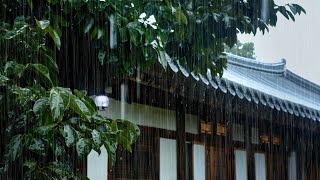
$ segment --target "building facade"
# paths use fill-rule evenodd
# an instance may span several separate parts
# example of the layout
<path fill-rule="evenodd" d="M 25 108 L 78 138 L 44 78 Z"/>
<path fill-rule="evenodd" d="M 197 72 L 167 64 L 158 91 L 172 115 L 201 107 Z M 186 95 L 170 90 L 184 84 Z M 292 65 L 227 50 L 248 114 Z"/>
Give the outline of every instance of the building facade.
<path fill-rule="evenodd" d="M 99 157 L 96 152 L 91 152 L 87 161 L 87 175 L 92 179 L 127 180 L 131 179 L 182 180 L 251 180 L 312 180 L 320 179 L 319 135 L 320 107 L 320 86 L 306 80 L 286 69 L 285 59 L 278 63 L 269 64 L 228 54 L 228 67 L 221 78 L 212 78 L 209 69 L 206 76 L 197 75 L 190 73 L 178 64 L 173 62 L 169 64 L 170 70 L 164 71 L 156 67 L 145 72 L 141 72 L 133 78 L 128 77 L 119 79 L 109 84 L 107 90 L 110 101 L 109 106 L 101 113 L 108 117 L 115 119 L 119 118 L 129 120 L 139 125 L 141 134 L 131 153 L 119 149 L 117 153 L 117 160 L 114 167 L 108 166 L 107 153 L 104 149 Z"/>

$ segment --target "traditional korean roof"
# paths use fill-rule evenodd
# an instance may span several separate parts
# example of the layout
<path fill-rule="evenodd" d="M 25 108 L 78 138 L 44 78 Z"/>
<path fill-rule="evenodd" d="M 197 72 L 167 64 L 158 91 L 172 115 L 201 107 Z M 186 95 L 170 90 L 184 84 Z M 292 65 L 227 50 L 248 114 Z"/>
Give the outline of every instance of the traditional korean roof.
<path fill-rule="evenodd" d="M 250 102 L 252 101 L 257 104 L 261 104 L 277 110 L 303 117 L 304 118 L 320 121 L 320 86 L 305 79 L 286 69 L 286 62 L 283 58 L 280 62 L 274 63 L 264 63 L 257 60 L 254 60 L 234 55 L 227 53 L 228 59 L 227 69 L 225 70 L 222 78 L 212 78 L 209 71 L 208 72 L 206 77 L 200 75 L 198 76 L 188 72 L 182 67 L 178 65 L 174 65 L 173 63 L 169 64 L 172 70 L 176 72 L 180 71 L 184 76 L 188 77 L 190 74 L 195 80 L 200 81 L 212 87 L 225 93 L 228 93 L 241 99 L 245 99 Z"/>

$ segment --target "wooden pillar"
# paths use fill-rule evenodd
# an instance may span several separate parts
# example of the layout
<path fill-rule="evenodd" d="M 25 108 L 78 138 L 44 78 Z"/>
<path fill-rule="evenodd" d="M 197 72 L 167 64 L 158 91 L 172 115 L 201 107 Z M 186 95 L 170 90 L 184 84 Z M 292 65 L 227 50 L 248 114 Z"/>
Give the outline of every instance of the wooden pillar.
<path fill-rule="evenodd" d="M 251 129 L 252 121 L 251 108 L 252 110 L 251 104 L 246 104 L 245 107 L 245 113 L 246 111 L 244 118 L 245 118 L 244 122 L 245 138 L 245 144 L 247 155 L 247 169 L 248 179 L 255 179 L 255 172 L 254 157 L 254 153 L 252 150 L 252 146 L 251 141 L 252 137 L 252 133 Z"/>
<path fill-rule="evenodd" d="M 227 179 L 230 180 L 235 179 L 235 159 L 233 145 L 233 134 L 232 127 L 234 122 L 234 118 L 237 112 L 237 109 L 235 109 L 235 110 L 230 107 L 232 102 L 231 100 L 228 102 L 229 106 L 229 111 L 231 108 L 231 115 L 229 115 L 229 119 L 226 120 L 227 133 L 226 140 L 226 145 L 227 163 Z M 237 106 L 238 101 L 236 99 L 233 103 Z"/>
<path fill-rule="evenodd" d="M 180 180 L 185 180 L 186 178 L 186 151 L 185 146 L 186 142 L 185 123 L 185 110 L 186 112 L 185 100 L 178 92 L 176 95 L 176 133 L 177 153 L 177 179 Z"/>
<path fill-rule="evenodd" d="M 269 158 L 271 161 L 270 166 L 269 177 L 271 177 L 272 180 L 278 178 L 273 176 L 274 172 L 273 174 L 274 168 L 274 156 L 273 139 L 273 114 L 272 114 L 273 112 L 271 108 L 269 111 L 268 131 L 269 141 L 268 145 L 269 151 Z"/>

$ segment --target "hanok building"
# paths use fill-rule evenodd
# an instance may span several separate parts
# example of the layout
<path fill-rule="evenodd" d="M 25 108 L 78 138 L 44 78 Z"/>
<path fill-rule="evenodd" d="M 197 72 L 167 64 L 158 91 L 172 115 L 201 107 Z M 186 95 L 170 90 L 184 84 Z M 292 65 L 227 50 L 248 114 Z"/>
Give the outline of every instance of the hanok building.
<path fill-rule="evenodd" d="M 147 180 L 151 179 L 170 180 L 233 180 L 303 180 L 320 179 L 320 157 L 319 148 L 320 138 L 319 134 L 320 108 L 320 87 L 286 69 L 286 61 L 269 64 L 228 54 L 228 67 L 225 71 L 222 78 L 212 78 L 209 72 L 207 76 L 196 76 L 177 64 L 170 64 L 171 70 L 163 71 L 156 67 L 154 71 L 142 72 L 134 78 L 126 78 L 109 84 L 108 93 L 110 103 L 106 110 L 101 112 L 110 118 L 120 118 L 130 120 L 139 125 L 141 134 L 131 153 L 122 150 L 118 150 L 116 165 L 111 168 L 107 163 L 107 156 L 104 150 L 99 157 L 94 151 L 88 156 L 87 175 L 94 180 L 106 179 L 119 180 L 140 179 Z"/>

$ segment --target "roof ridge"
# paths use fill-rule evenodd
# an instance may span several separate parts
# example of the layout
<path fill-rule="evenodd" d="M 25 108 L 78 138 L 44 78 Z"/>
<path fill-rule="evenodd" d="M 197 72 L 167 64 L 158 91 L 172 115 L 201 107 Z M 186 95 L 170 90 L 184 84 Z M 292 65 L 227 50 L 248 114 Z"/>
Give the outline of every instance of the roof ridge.
<path fill-rule="evenodd" d="M 320 94 L 320 85 L 317 84 L 311 81 L 306 79 L 299 75 L 287 69 L 286 68 L 286 61 L 287 60 L 283 59 L 279 62 L 273 63 L 269 63 L 261 62 L 261 61 L 235 55 L 230 53 L 226 53 L 226 54 L 228 58 L 228 64 L 229 64 L 240 67 L 263 72 L 275 74 L 280 74 L 284 76 L 285 78 L 301 87 L 308 87 L 310 91 Z"/>
<path fill-rule="evenodd" d="M 300 76 L 297 74 L 289 70 L 286 70 L 285 75 L 284 77 L 290 81 L 300 86 L 305 87 L 309 87 L 309 89 L 307 89 L 316 93 L 320 94 L 320 85 L 317 84 L 309 80 L 304 78 L 305 77 Z"/>
<path fill-rule="evenodd" d="M 284 74 L 286 70 L 286 61 L 287 60 L 283 59 L 279 62 L 273 63 L 265 63 L 258 60 L 251 59 L 249 58 L 243 57 L 229 53 L 226 53 L 226 54 L 228 58 L 228 64 L 250 69 L 274 74 Z"/>

